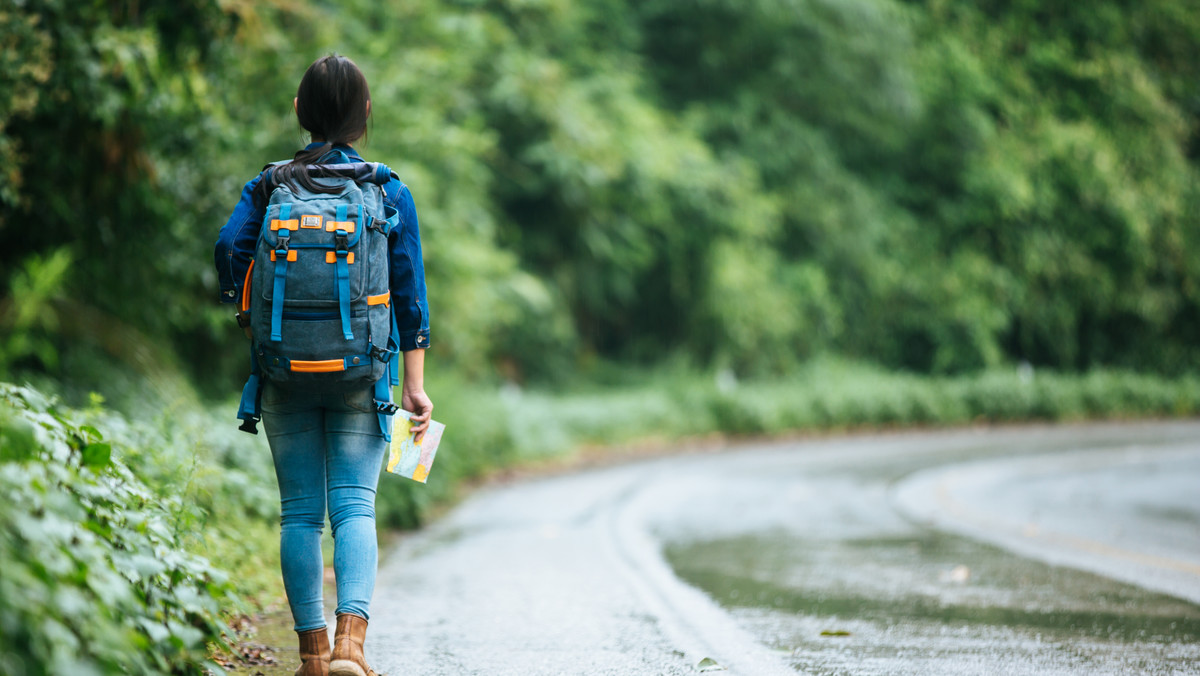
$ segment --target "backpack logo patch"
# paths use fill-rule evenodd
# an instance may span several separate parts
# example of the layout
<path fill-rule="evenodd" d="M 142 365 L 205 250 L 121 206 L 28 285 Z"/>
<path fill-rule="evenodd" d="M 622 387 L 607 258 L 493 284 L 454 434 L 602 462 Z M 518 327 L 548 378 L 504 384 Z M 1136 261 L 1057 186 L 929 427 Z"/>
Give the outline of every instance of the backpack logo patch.
<path fill-rule="evenodd" d="M 309 229 L 320 229 L 322 226 L 322 215 L 302 215 L 299 227 Z"/>

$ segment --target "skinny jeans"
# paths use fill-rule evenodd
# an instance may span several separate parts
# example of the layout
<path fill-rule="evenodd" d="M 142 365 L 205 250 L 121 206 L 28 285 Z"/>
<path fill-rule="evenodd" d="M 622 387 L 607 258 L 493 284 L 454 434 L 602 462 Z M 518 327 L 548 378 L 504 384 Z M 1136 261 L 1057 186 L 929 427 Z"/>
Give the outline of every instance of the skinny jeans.
<path fill-rule="evenodd" d="M 334 567 L 337 595 L 336 613 L 350 613 L 369 619 L 369 606 L 376 579 L 378 551 L 375 517 L 375 499 L 386 443 L 380 430 L 371 389 L 346 394 L 308 390 L 286 390 L 267 383 L 262 396 L 262 419 L 272 454 L 281 497 L 281 526 L 280 547 L 282 578 L 297 632 L 326 627 L 322 602 L 323 562 L 320 542 L 327 511 L 334 540 Z"/>

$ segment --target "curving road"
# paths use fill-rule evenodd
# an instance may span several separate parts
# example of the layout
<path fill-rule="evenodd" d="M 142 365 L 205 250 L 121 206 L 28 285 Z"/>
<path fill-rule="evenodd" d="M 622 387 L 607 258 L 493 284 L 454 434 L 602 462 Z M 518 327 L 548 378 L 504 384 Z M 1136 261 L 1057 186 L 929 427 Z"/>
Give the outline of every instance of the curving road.
<path fill-rule="evenodd" d="M 1103 449 L 1082 449 L 1023 458 L 996 458 L 925 470 L 905 480 L 895 491 L 896 506 L 931 525 L 993 543 L 1032 558 L 1089 571 L 1200 603 L 1200 439 L 1174 443 L 1132 444 Z"/>
<path fill-rule="evenodd" d="M 482 490 L 431 528 L 402 542 L 388 557 L 376 590 L 368 652 L 375 666 L 394 676 L 405 674 L 688 674 L 719 669 L 738 674 L 1200 674 L 1200 479 L 1200 423 L 1171 423 L 979 430 L 766 443 L 697 452 Z"/>

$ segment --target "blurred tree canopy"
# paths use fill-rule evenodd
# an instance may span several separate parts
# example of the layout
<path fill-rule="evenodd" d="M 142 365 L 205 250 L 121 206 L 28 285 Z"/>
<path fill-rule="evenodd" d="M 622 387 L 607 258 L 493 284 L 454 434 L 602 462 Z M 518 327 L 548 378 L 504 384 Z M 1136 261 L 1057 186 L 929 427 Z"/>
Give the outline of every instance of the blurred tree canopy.
<path fill-rule="evenodd" d="M 305 140 L 290 110 L 298 79 L 312 59 L 333 50 L 356 59 L 372 84 L 374 120 L 363 153 L 396 169 L 413 190 L 422 224 L 436 352 L 465 374 L 548 380 L 587 370 L 597 359 L 643 365 L 668 358 L 751 373 L 786 371 L 813 354 L 835 352 L 915 371 L 958 372 L 1019 360 L 1071 371 L 1103 365 L 1172 372 L 1200 366 L 1200 258 L 1190 254 L 1200 242 L 1200 8 L 1172 1 L 728 0 L 408 0 L 402 3 L 308 0 L 158 0 L 90 2 L 23 0 L 0 10 L 0 371 L 33 368 L 79 373 L 79 351 L 144 365 L 151 355 L 180 355 L 199 381 L 224 392 L 244 367 L 243 345 L 217 300 L 210 248 L 244 184 L 268 161 L 289 157 Z"/>

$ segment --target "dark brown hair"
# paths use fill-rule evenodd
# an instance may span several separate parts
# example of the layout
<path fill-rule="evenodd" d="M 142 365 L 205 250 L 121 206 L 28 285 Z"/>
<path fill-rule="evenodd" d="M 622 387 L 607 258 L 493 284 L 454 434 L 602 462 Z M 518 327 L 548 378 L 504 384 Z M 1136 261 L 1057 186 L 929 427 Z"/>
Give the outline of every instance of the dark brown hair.
<path fill-rule="evenodd" d="M 313 62 L 304 74 L 297 91 L 296 111 L 299 124 L 311 134 L 314 140 L 320 139 L 324 143 L 309 150 L 301 150 L 294 157 L 292 163 L 280 166 L 275 171 L 278 182 L 290 181 L 303 185 L 306 189 L 317 192 L 334 192 L 338 190 L 316 183 L 302 167 L 315 163 L 335 145 L 350 145 L 366 135 L 369 112 L 370 94 L 367 80 L 357 65 L 349 58 L 334 53 Z"/>

